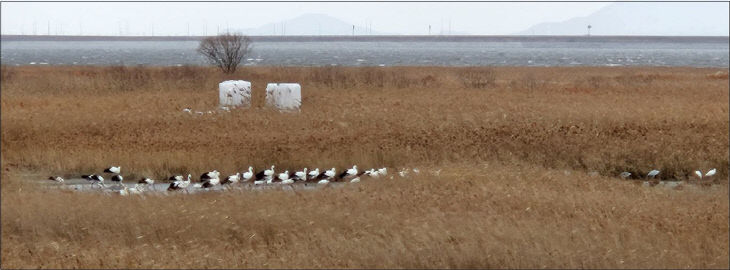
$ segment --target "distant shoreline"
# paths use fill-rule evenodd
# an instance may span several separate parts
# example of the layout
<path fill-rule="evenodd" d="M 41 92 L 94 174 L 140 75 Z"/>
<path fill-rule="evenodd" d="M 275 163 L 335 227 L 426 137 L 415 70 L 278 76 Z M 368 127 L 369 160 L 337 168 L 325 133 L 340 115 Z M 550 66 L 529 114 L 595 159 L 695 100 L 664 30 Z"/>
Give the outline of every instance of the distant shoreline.
<path fill-rule="evenodd" d="M 597 42 L 695 42 L 728 43 L 730 40 L 728 36 L 584 36 L 517 35 L 393 35 L 362 35 L 358 36 L 324 35 L 303 35 L 299 36 L 249 36 L 253 41 L 268 42 L 340 42 L 344 41 L 365 42 L 400 42 L 415 41 L 422 42 L 426 41 L 435 42 L 555 42 L 584 42 L 588 41 Z M 205 36 L 81 36 L 59 35 L 1 35 L 0 41 L 196 41 L 201 40 Z"/>

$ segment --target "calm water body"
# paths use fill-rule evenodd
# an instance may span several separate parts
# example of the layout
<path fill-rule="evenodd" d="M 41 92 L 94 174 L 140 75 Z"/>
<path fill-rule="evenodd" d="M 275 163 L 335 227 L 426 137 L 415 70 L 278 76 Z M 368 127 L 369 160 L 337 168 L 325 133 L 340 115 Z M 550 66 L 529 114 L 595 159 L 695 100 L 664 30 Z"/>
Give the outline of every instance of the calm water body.
<path fill-rule="evenodd" d="M 250 56 L 243 61 L 244 65 L 281 66 L 325 66 L 329 65 L 350 66 L 553 66 L 682 66 L 705 67 L 729 67 L 729 44 L 721 42 L 668 42 L 664 41 L 638 42 L 482 42 L 471 41 L 449 42 L 399 41 L 395 42 L 357 42 L 339 41 L 335 42 L 255 42 Z M 198 41 L 2 41 L 0 59 L 4 65 L 147 65 L 154 66 L 205 65 L 204 60 L 196 52 Z"/>

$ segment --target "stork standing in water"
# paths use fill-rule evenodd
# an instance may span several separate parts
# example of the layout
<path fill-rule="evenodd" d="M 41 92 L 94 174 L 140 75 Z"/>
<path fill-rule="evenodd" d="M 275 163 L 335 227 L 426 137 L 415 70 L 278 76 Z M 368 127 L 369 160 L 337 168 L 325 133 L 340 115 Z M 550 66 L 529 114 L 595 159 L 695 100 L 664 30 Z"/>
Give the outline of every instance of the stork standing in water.
<path fill-rule="evenodd" d="M 306 181 L 307 173 L 307 169 L 306 167 L 301 171 L 297 171 L 290 174 L 290 179 L 296 180 L 299 181 Z"/>
<path fill-rule="evenodd" d="M 315 168 L 315 169 L 309 172 L 308 175 L 308 179 L 314 180 L 316 178 L 320 175 L 320 171 L 319 168 Z"/>
<path fill-rule="evenodd" d="M 246 182 L 253 178 L 253 167 L 249 166 L 249 167 L 248 171 L 243 173 L 242 176 L 242 182 Z"/>
<path fill-rule="evenodd" d="M 261 180 L 268 176 L 268 177 L 272 177 L 274 174 L 274 170 L 275 166 L 273 164 L 270 169 L 263 170 L 257 173 L 256 176 L 256 180 Z"/>
<path fill-rule="evenodd" d="M 349 169 L 347 169 L 338 175 L 338 179 L 343 179 L 355 176 L 358 174 L 357 165 L 353 165 L 353 167 Z"/>
<path fill-rule="evenodd" d="M 287 169 L 286 171 L 277 175 L 276 178 L 278 181 L 283 183 L 285 181 L 290 180 L 289 177 L 289 173 Z"/>
<path fill-rule="evenodd" d="M 112 166 L 110 167 L 105 169 L 104 172 L 105 173 L 109 173 L 120 174 L 121 172 L 121 167 L 119 166 Z"/>
<path fill-rule="evenodd" d="M 62 177 L 58 176 L 52 176 L 47 179 L 50 180 L 63 184 L 65 180 Z"/>
<path fill-rule="evenodd" d="M 170 191 L 178 190 L 182 189 L 186 191 L 186 193 L 189 193 L 187 189 L 191 181 L 191 176 L 192 175 L 188 174 L 187 178 L 188 179 L 183 181 L 181 176 L 180 175 L 180 179 L 175 178 L 177 179 L 174 182 L 170 183 L 170 184 L 167 190 Z"/>
<path fill-rule="evenodd" d="M 120 186 L 122 186 L 123 177 L 121 175 L 117 174 L 116 174 L 111 177 L 111 181 L 116 182 Z"/>
<path fill-rule="evenodd" d="M 221 181 L 221 185 L 227 186 L 226 185 L 238 183 L 240 178 L 241 173 L 236 173 L 236 174 L 226 177 L 225 179 Z"/>
<path fill-rule="evenodd" d="M 214 170 L 209 172 L 203 173 L 200 177 L 200 182 L 204 182 L 204 181 L 216 178 L 219 178 L 220 172 L 216 171 L 218 170 Z"/>
<path fill-rule="evenodd" d="M 149 179 L 151 178 L 143 177 L 138 181 L 138 185 L 139 184 L 147 186 L 152 186 L 153 190 L 154 188 L 154 184 L 155 180 Z"/>
<path fill-rule="evenodd" d="M 656 177 L 660 172 L 659 170 L 651 170 L 647 175 L 648 178 L 652 178 L 652 179 Z"/>
<path fill-rule="evenodd" d="M 102 176 L 94 174 L 90 175 L 82 175 L 82 179 L 83 178 L 92 183 L 91 186 L 92 187 L 95 185 L 99 185 L 101 189 L 101 187 L 105 187 L 104 182 L 103 184 L 104 179 Z"/>

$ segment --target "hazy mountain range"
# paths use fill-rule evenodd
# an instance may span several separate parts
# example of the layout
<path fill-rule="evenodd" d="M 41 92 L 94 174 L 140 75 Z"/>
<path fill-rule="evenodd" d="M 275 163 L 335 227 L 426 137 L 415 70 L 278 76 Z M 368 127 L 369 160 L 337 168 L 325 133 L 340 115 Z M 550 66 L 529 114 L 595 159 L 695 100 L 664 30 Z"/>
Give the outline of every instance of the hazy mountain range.
<path fill-rule="evenodd" d="M 586 26 L 591 25 L 590 34 L 595 35 L 650 35 L 681 36 L 687 35 L 698 36 L 728 36 L 728 5 L 723 9 L 717 9 L 717 3 L 655 3 L 645 2 L 639 3 L 621 2 L 609 5 L 585 17 L 577 17 L 561 22 L 540 23 L 516 34 L 521 35 L 586 35 L 588 30 Z"/>
<path fill-rule="evenodd" d="M 620 2 L 611 4 L 585 17 L 576 17 L 560 22 L 550 22 L 537 24 L 523 31 L 513 34 L 520 35 L 584 35 L 588 33 L 587 25 L 591 25 L 590 34 L 595 35 L 650 35 L 681 36 L 685 35 L 704 36 L 728 36 L 728 9 L 717 9 L 717 3 L 652 3 Z M 354 35 L 398 35 L 402 33 L 383 32 L 367 25 L 347 22 L 325 14 L 305 14 L 295 18 L 278 22 L 269 23 L 256 28 L 237 29 L 246 35 L 352 35 L 354 26 Z M 469 35 L 470 33 L 455 30 L 450 34 L 457 35 Z M 432 34 L 439 34 L 435 27 Z"/>

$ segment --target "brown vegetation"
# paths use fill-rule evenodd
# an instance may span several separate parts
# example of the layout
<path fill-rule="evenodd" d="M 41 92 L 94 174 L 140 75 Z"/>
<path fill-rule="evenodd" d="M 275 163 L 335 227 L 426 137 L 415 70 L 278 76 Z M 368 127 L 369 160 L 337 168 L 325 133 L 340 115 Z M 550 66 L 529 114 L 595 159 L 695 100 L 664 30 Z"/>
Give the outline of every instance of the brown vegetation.
<path fill-rule="evenodd" d="M 272 67 L 241 68 L 233 75 L 222 75 L 211 68 L 85 67 L 2 67 L 2 267 L 437 267 L 653 267 L 728 268 L 728 80 L 714 75 L 723 69 L 674 68 L 443 68 L 439 67 L 345 68 L 294 68 Z M 161 178 L 172 174 L 217 169 L 226 174 L 253 165 L 259 169 L 274 162 L 280 168 L 373 166 L 445 168 L 442 178 L 421 177 L 400 181 L 365 181 L 360 185 L 320 192 L 280 192 L 208 194 L 137 199 L 37 190 L 23 175 L 34 172 L 69 176 L 93 172 L 112 164 L 121 165 L 127 173 Z M 185 106 L 201 111 L 216 110 L 218 82 L 227 78 L 252 80 L 255 95 L 253 109 L 198 116 L 180 112 Z M 622 170 L 641 175 L 658 168 L 663 179 L 689 179 L 692 170 L 718 168 L 715 187 L 690 186 L 680 190 L 642 187 L 615 178 Z M 303 87 L 303 108 L 301 114 L 282 114 L 262 107 L 266 82 L 300 82 Z"/>

